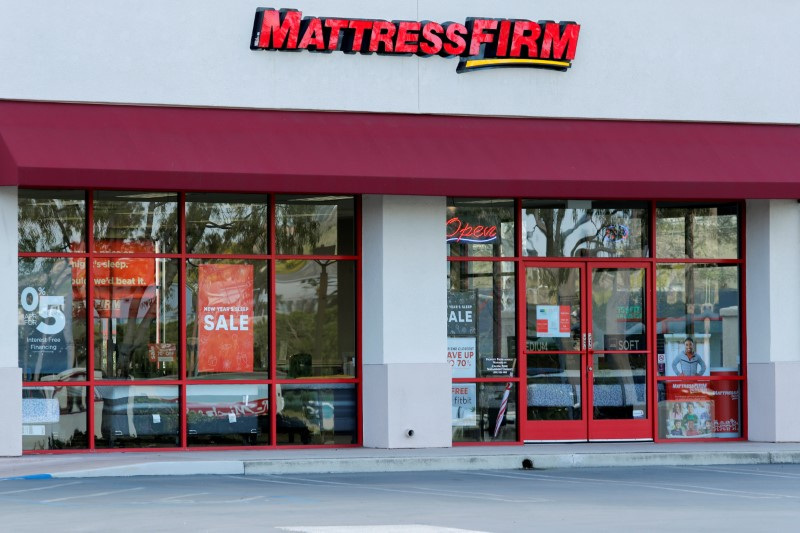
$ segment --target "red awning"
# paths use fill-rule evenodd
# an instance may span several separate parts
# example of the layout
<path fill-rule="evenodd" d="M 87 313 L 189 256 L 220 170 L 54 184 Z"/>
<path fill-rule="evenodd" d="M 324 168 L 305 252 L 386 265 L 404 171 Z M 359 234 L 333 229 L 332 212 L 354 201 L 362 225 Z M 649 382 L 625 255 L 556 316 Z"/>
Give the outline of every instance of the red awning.
<path fill-rule="evenodd" d="M 509 118 L 154 107 L 0 101 L 0 185 L 47 187 L 321 193 L 352 193 L 555 198 L 643 198 L 685 199 L 800 198 L 800 126 Z"/>

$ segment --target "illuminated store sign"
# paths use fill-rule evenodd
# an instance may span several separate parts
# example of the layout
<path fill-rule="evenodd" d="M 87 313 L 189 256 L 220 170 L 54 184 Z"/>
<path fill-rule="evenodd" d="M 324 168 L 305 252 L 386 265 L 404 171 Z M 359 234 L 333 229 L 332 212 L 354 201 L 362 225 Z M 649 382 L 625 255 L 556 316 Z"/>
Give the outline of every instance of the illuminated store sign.
<path fill-rule="evenodd" d="M 497 240 L 497 227 L 494 225 L 490 226 L 482 225 L 473 225 L 461 221 L 458 217 L 453 217 L 447 221 L 447 237 L 446 242 L 467 243 L 489 243 Z"/>
<path fill-rule="evenodd" d="M 299 10 L 259 8 L 256 12 L 250 48 L 254 50 L 269 50 L 330 52 L 338 50 L 349 54 L 416 55 L 424 57 L 435 55 L 446 57 L 457 56 L 461 58 L 457 68 L 457 73 L 492 67 L 518 67 L 541 68 L 564 71 L 569 68 L 575 56 L 580 28 L 579 24 L 573 22 L 533 21 L 521 19 L 468 18 L 464 24 L 453 22 L 438 23 L 429 21 L 394 21 L 363 19 L 303 17 Z"/>

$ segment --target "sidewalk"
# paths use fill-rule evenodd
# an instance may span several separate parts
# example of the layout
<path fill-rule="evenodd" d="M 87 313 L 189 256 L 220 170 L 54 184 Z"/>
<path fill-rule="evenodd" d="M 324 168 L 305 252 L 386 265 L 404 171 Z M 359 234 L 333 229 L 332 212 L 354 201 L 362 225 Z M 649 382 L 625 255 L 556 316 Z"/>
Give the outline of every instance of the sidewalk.
<path fill-rule="evenodd" d="M 248 475 L 406 471 L 518 469 L 525 467 L 540 469 L 588 467 L 800 463 L 800 443 L 782 443 L 730 442 L 722 441 L 718 443 L 654 443 L 650 442 L 542 444 L 530 444 L 522 446 L 461 447 L 434 449 L 370 449 L 366 448 L 217 451 L 202 451 L 159 453 L 105 453 L 25 456 L 14 458 L 0 458 L 0 480 L 12 478 L 54 478 L 152 475 L 186 475 L 219 474 Z"/>

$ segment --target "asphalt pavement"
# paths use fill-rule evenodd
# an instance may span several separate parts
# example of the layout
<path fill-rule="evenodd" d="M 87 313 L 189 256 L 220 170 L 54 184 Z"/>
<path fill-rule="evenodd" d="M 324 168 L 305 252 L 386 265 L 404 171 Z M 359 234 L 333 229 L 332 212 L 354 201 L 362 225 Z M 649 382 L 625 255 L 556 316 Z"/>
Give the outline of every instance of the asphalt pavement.
<path fill-rule="evenodd" d="M 0 480 L 0 513 L 3 531 L 180 531 L 223 531 L 242 530 L 317 533 L 469 533 L 479 532 L 564 531 L 793 531 L 800 516 L 800 465 L 765 465 L 608 467 L 543 470 L 454 470 L 443 472 L 393 472 L 330 474 L 248 475 Z"/>

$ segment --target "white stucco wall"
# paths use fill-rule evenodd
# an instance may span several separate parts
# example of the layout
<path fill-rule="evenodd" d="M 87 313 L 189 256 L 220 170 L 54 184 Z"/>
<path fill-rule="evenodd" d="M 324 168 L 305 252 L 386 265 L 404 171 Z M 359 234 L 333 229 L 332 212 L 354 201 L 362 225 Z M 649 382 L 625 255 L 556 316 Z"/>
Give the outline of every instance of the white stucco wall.
<path fill-rule="evenodd" d="M 0 347 L 0 422 L 0 456 L 9 456 L 20 455 L 22 443 L 21 438 L 21 371 L 18 367 L 17 338 L 18 317 L 17 312 L 17 271 L 18 267 L 17 254 L 17 187 L 0 187 L 0 280 L 4 280 L 0 285 L 0 339 L 4 339 Z"/>
<path fill-rule="evenodd" d="M 794 26 L 800 18 L 800 3 L 788 0 L 764 0 L 758 3 L 742 0 L 659 0 L 651 2 L 554 0 L 489 2 L 473 0 L 397 0 L 389 3 L 360 0 L 285 0 L 275 5 L 256 0 L 177 0 L 128 3 L 93 0 L 23 2 L 0 0 L 3 15 L 0 19 L 0 98 L 285 109 L 356 110 L 382 112 L 476 114 L 524 116 L 793 123 L 800 123 L 800 106 L 795 105 L 800 91 L 800 69 L 792 68 L 792 51 L 800 49 L 800 34 Z M 456 75 L 456 59 L 376 56 L 250 51 L 249 42 L 255 10 L 258 6 L 301 9 L 305 15 L 462 22 L 468 17 L 574 20 L 582 25 L 576 58 L 567 73 L 528 69 L 497 69 Z"/>
<path fill-rule="evenodd" d="M 747 202 L 747 275 L 746 286 L 747 308 L 747 327 L 749 439 L 759 441 L 800 441 L 800 412 L 796 407 L 800 401 L 800 337 L 800 204 L 795 200 L 752 200 Z"/>
<path fill-rule="evenodd" d="M 363 255 L 362 307 L 363 321 L 362 347 L 364 446 L 386 448 L 446 447 L 451 445 L 451 373 L 446 354 L 446 249 L 443 233 L 445 198 L 366 195 L 362 199 Z M 406 435 L 409 429 L 414 431 L 413 438 Z"/>

